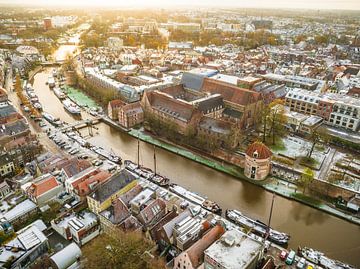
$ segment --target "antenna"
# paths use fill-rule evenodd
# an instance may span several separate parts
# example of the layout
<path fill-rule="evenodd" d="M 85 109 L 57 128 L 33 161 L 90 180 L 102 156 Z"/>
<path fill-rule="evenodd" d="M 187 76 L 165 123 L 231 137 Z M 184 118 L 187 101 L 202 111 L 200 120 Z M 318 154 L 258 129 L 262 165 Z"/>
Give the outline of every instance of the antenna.
<path fill-rule="evenodd" d="M 269 218 L 267 228 L 265 239 L 266 240 L 270 233 L 270 225 L 272 216 L 274 201 L 275 197 L 275 193 L 273 191 L 272 201 L 271 205 Z"/>
<path fill-rule="evenodd" d="M 140 160 L 140 143 L 139 136 L 138 134 L 137 143 L 137 164 L 139 168 L 140 166 L 140 162 L 139 164 Z"/>
<path fill-rule="evenodd" d="M 156 171 L 157 166 L 156 165 L 156 145 L 154 145 L 154 170 L 155 176 L 157 172 Z"/>

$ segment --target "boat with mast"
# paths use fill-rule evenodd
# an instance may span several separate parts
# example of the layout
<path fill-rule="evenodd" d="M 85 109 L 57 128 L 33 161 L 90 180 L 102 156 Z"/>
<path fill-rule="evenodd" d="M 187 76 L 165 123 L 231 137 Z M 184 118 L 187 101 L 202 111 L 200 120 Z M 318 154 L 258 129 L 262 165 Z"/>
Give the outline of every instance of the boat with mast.
<path fill-rule="evenodd" d="M 137 153 L 137 164 L 129 160 L 125 160 L 124 163 L 126 169 L 158 185 L 162 187 L 168 187 L 170 182 L 168 178 L 157 173 L 156 156 L 156 149 L 154 145 L 154 171 L 149 168 L 140 165 L 140 142 L 138 138 Z"/>
<path fill-rule="evenodd" d="M 232 222 L 244 228 L 249 229 L 256 234 L 262 236 L 264 240 L 268 240 L 276 244 L 281 245 L 287 245 L 290 239 L 290 235 L 275 230 L 270 227 L 271 220 L 273 209 L 275 194 L 273 194 L 269 217 L 268 224 L 266 224 L 258 220 L 254 220 L 249 217 L 244 215 L 241 211 L 228 209 L 225 214 L 226 218 Z"/>

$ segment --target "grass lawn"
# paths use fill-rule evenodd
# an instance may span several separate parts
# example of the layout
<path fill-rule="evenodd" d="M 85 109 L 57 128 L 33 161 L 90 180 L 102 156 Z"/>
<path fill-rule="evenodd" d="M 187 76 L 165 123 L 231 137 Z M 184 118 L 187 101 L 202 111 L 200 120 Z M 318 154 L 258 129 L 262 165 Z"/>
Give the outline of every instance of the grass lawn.
<path fill-rule="evenodd" d="M 310 157 L 300 157 L 300 164 L 302 165 L 311 167 L 316 168 L 316 166 L 318 163 L 319 162 L 315 159 Z"/>
<path fill-rule="evenodd" d="M 290 197 L 294 197 L 293 198 L 301 200 L 312 205 L 317 207 L 318 206 L 322 204 L 323 203 L 319 200 L 315 198 L 307 196 L 302 193 L 294 193 L 290 195 L 292 196 Z"/>
<path fill-rule="evenodd" d="M 270 140 L 269 142 L 268 140 L 266 144 L 270 147 L 272 151 L 277 152 L 281 151 L 286 150 L 286 147 L 282 139 L 281 138 L 277 138 L 275 142 L 275 144 L 271 144 Z"/>

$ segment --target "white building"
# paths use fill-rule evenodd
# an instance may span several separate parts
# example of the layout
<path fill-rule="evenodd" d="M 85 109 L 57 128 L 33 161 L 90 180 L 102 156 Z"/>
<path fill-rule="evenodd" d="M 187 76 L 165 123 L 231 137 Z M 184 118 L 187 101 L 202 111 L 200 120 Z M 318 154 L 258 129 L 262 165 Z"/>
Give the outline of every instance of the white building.
<path fill-rule="evenodd" d="M 223 234 L 221 238 L 219 239 L 208 248 L 204 252 L 204 269 L 252 269 L 256 268 L 257 263 L 260 258 L 261 253 L 262 245 L 261 243 L 251 238 L 247 235 L 237 230 L 229 230 Z"/>
<path fill-rule="evenodd" d="M 55 254 L 50 257 L 50 259 L 52 262 L 54 267 L 52 268 L 57 269 L 63 269 L 76 268 L 80 268 L 76 265 L 80 265 L 79 258 L 80 260 L 81 254 L 82 254 L 80 249 L 75 243 L 71 243 L 71 244 L 67 246 Z"/>
<path fill-rule="evenodd" d="M 49 248 L 48 241 L 47 237 L 43 233 L 43 228 L 39 225 L 34 222 L 28 226 L 17 232 L 17 237 L 12 240 L 6 244 L 6 247 L 2 246 L 0 249 L 0 268 L 14 268 L 18 269 L 27 268 L 38 258 L 44 254 L 48 252 Z M 7 265 L 7 267 L 3 266 Z"/>

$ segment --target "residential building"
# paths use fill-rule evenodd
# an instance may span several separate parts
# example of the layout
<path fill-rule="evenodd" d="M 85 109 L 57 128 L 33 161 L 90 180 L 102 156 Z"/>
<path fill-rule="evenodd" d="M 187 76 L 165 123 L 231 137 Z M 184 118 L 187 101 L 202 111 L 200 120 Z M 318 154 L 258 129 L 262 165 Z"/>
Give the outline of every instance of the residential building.
<path fill-rule="evenodd" d="M 266 178 L 270 172 L 271 168 L 271 156 L 272 154 L 270 150 L 267 146 L 260 142 L 255 142 L 250 145 L 246 151 L 245 156 L 245 163 L 244 172 L 245 176 L 251 179 L 258 180 L 262 180 Z"/>
<path fill-rule="evenodd" d="M 158 240 L 156 240 L 159 246 L 163 248 L 173 244 L 174 243 L 173 238 L 173 231 L 176 224 L 181 222 L 186 218 L 190 216 L 191 214 L 189 210 L 184 210 L 183 212 L 179 213 L 179 215 L 174 218 L 170 221 L 163 225 L 157 230 L 155 231 L 156 235 L 154 237 Z"/>
<path fill-rule="evenodd" d="M 137 215 L 146 207 L 156 198 L 156 193 L 152 190 L 148 188 L 146 188 L 143 190 L 138 194 L 130 201 L 130 205 L 131 211 L 134 215 Z"/>
<path fill-rule="evenodd" d="M 37 205 L 30 200 L 31 199 L 26 199 L 18 204 L 3 215 L 6 220 L 12 224 L 21 223 L 26 222 L 27 219 L 32 216 L 36 214 L 38 209 Z"/>
<path fill-rule="evenodd" d="M 6 181 L 4 181 L 0 183 L 0 200 L 1 200 L 6 197 L 11 193 L 11 189 L 9 185 Z"/>
<path fill-rule="evenodd" d="M 286 75 L 282 75 L 269 73 L 269 74 L 264 75 L 262 76 L 265 80 L 279 84 L 284 84 L 288 87 L 295 88 L 307 89 L 306 90 L 315 92 L 320 93 L 324 92 L 326 89 L 326 82 L 323 80 L 314 79 L 301 76 Z"/>
<path fill-rule="evenodd" d="M 99 213 L 99 216 L 102 228 L 105 232 L 116 232 L 116 229 L 120 229 L 125 220 L 129 218 L 131 215 L 129 208 L 126 205 L 119 197 L 112 202 L 111 206 L 104 210 Z"/>
<path fill-rule="evenodd" d="M 166 206 L 165 201 L 159 198 L 154 200 L 148 205 L 139 213 L 137 217 L 140 222 L 146 228 L 148 228 L 152 226 L 158 222 L 165 214 Z"/>
<path fill-rule="evenodd" d="M 224 234 L 225 230 L 221 225 L 217 225 L 212 228 L 200 239 L 188 249 L 184 251 L 174 259 L 174 269 L 197 269 L 203 263 L 204 259 L 204 251 L 209 247 Z"/>
<path fill-rule="evenodd" d="M 99 213 L 104 210 L 108 208 L 115 199 L 116 199 L 122 194 L 128 191 L 136 185 L 137 181 L 135 176 L 126 170 L 124 169 L 118 173 L 113 175 L 109 180 L 97 188 L 93 194 L 87 196 L 87 200 L 88 204 L 90 210 L 95 213 Z"/>
<path fill-rule="evenodd" d="M 291 108 L 289 110 L 311 115 L 316 115 L 322 117 L 327 124 L 354 131 L 358 131 L 360 124 L 360 100 L 357 99 L 350 96 L 344 96 L 334 93 L 324 93 L 324 94 L 312 92 L 301 89 L 291 89 L 286 96 L 286 105 Z"/>
<path fill-rule="evenodd" d="M 0 156 L 0 176 L 4 178 L 5 177 L 10 175 L 14 172 L 15 168 L 15 167 L 12 157 L 11 159 L 8 153 L 6 153 L 1 155 Z"/>
<path fill-rule="evenodd" d="M 86 71 L 86 75 L 87 81 L 92 83 L 95 87 L 98 87 L 104 89 L 111 90 L 121 95 L 123 99 L 127 101 L 128 102 L 135 102 L 140 100 L 140 98 L 136 89 L 128 85 L 126 85 L 108 77 L 102 74 L 98 71 L 93 68 L 87 68 Z"/>
<path fill-rule="evenodd" d="M 7 247 L 2 247 L 0 254 L 0 267 L 5 268 L 14 268 L 18 269 L 27 268 L 37 259 L 49 251 L 49 245 L 47 237 L 45 236 L 43 232 L 46 228 L 45 224 L 42 224 L 40 229 L 40 225 L 36 225 L 33 223 L 28 226 L 24 228 L 16 233 L 16 237 L 6 244 Z"/>
<path fill-rule="evenodd" d="M 81 172 L 91 167 L 92 166 L 90 162 L 86 160 L 80 160 L 76 157 L 73 158 L 69 160 L 67 160 L 65 164 L 61 166 L 61 173 L 63 177 L 65 180 L 71 178 Z"/>
<path fill-rule="evenodd" d="M 206 220 L 196 217 L 188 216 L 178 223 L 175 224 L 173 228 L 173 244 L 179 249 L 183 251 L 188 248 L 198 240 L 210 227 L 210 223 Z"/>
<path fill-rule="evenodd" d="M 249 236 L 235 229 L 227 231 L 214 243 L 208 248 L 204 252 L 204 269 L 255 269 L 258 262 L 262 253 L 262 244 Z"/>
<path fill-rule="evenodd" d="M 97 168 L 90 167 L 77 174 L 65 180 L 65 188 L 68 193 L 74 196 L 77 196 L 81 198 L 84 198 L 96 189 L 100 185 L 107 181 L 112 175 L 108 172 Z"/>
<path fill-rule="evenodd" d="M 26 193 L 29 198 L 38 205 L 42 206 L 55 199 L 59 196 L 60 193 L 64 191 L 63 185 L 57 181 L 55 177 L 50 174 L 46 174 L 34 180 L 31 184 L 26 190 Z"/>
<path fill-rule="evenodd" d="M 62 217 L 55 219 L 51 221 L 51 227 L 63 237 L 68 240 L 72 240 L 80 246 L 85 244 L 100 234 L 100 225 L 97 217 L 94 213 L 86 211 L 81 211 L 80 213 L 74 214 L 68 214 Z"/>

